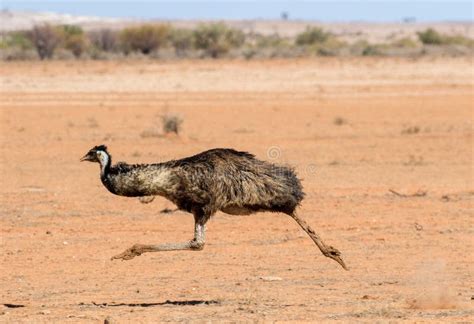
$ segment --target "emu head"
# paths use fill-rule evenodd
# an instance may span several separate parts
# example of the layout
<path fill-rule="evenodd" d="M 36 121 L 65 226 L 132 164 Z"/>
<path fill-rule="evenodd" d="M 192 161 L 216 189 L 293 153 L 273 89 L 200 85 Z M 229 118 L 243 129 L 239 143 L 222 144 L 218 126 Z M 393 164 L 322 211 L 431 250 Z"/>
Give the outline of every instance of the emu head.
<path fill-rule="evenodd" d="M 97 162 L 104 166 L 108 164 L 110 160 L 110 156 L 105 145 L 98 145 L 100 146 L 96 146 L 89 150 L 87 154 L 83 156 L 80 160 L 81 161 Z"/>

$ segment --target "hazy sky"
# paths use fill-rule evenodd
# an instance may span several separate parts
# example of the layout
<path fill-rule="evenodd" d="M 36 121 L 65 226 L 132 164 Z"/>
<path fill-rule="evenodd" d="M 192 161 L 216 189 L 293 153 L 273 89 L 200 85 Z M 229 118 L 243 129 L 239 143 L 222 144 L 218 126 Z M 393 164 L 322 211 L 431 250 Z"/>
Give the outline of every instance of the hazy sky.
<path fill-rule="evenodd" d="M 136 1 L 89 0 L 77 1 L 70 0 L 54 1 L 28 0 L 0 0 L 1 9 L 37 11 L 48 11 L 78 15 L 87 15 L 112 17 L 156 18 L 165 19 L 253 19 L 257 18 L 272 19 L 279 18 L 282 12 L 288 12 L 290 19 L 298 19 L 328 21 L 399 21 L 407 17 L 414 17 L 418 21 L 473 21 L 473 1 L 415 1 L 386 1 L 382 0 L 376 1 L 268 1 L 264 0 L 244 1 L 201 1 L 197 0 L 179 1 L 140 0 Z"/>

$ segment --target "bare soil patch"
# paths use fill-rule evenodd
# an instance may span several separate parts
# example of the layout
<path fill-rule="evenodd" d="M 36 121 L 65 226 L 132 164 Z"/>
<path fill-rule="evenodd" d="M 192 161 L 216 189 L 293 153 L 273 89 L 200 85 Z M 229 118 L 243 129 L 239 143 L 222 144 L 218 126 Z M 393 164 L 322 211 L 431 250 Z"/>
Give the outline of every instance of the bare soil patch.
<path fill-rule="evenodd" d="M 474 194 L 472 164 L 473 124 L 472 62 L 468 59 L 324 59 L 318 60 L 141 62 L 58 62 L 0 63 L 1 76 L 0 139 L 1 192 L 0 211 L 1 289 L 0 322 L 81 322 L 114 321 L 118 322 L 255 320 L 286 321 L 473 321 L 472 227 Z M 79 159 L 92 145 L 107 144 L 116 162 L 147 163 L 182 157 L 215 147 L 230 147 L 255 153 L 259 158 L 295 166 L 307 194 L 299 213 L 330 244 L 341 250 L 350 272 L 321 255 L 313 243 L 291 218 L 277 213 L 238 217 L 218 213 L 209 223 L 206 248 L 199 252 L 148 253 L 127 262 L 111 261 L 110 257 L 133 245 L 185 240 L 192 237 L 193 217 L 180 211 L 159 213 L 175 207 L 160 197 L 145 205 L 136 199 L 113 196 L 100 184 L 98 166 L 79 163 Z M 177 115 L 183 120 L 178 136 L 142 136 L 144 131 L 162 132 L 162 115 Z"/>

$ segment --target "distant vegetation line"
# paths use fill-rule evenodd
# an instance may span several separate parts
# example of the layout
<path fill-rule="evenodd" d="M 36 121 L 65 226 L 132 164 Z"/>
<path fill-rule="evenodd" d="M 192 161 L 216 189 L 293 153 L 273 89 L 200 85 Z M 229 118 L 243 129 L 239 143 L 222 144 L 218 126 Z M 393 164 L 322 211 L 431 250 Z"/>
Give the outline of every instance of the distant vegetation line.
<path fill-rule="evenodd" d="M 78 25 L 63 25 L 57 26 L 48 24 L 36 25 L 30 30 L 6 32 L 0 34 L 0 56 L 1 60 L 58 59 L 109 59 L 147 57 L 156 59 L 203 58 L 279 58 L 322 56 L 410 56 L 433 55 L 473 55 L 474 39 L 460 35 L 445 35 L 431 28 L 419 32 L 413 37 L 406 37 L 395 39 L 382 43 L 371 43 L 365 40 L 349 43 L 341 39 L 336 35 L 320 27 L 310 27 L 293 37 L 284 37 L 277 34 L 265 35 L 253 32 L 247 33 L 222 23 L 203 23 L 193 29 L 177 28 L 170 24 L 145 24 L 124 28 L 120 30 L 103 29 L 86 32 Z"/>

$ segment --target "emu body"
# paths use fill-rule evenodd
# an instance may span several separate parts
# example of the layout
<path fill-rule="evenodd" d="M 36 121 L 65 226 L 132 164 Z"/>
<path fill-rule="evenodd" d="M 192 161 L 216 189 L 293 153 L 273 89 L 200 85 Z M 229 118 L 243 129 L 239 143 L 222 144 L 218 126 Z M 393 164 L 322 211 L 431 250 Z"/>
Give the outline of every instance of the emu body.
<path fill-rule="evenodd" d="M 195 231 L 193 240 L 183 243 L 171 243 L 156 245 L 135 245 L 113 258 L 127 260 L 146 252 L 177 250 L 200 250 L 204 247 L 206 224 L 210 217 L 218 211 L 234 215 L 246 215 L 261 211 L 282 212 L 294 218 L 313 240 L 324 255 L 337 261 L 343 268 L 347 269 L 337 249 L 326 245 L 304 220 L 298 217 L 295 211 L 304 197 L 302 186 L 293 169 L 259 160 L 251 154 L 230 149 L 214 149 L 183 159 L 154 164 L 138 164 L 132 165 L 121 162 L 113 165 L 111 156 L 103 144 L 92 148 L 80 161 L 99 162 L 101 180 L 105 187 L 113 194 L 130 197 L 161 196 L 173 202 L 179 209 L 192 213 L 195 220 Z"/>

